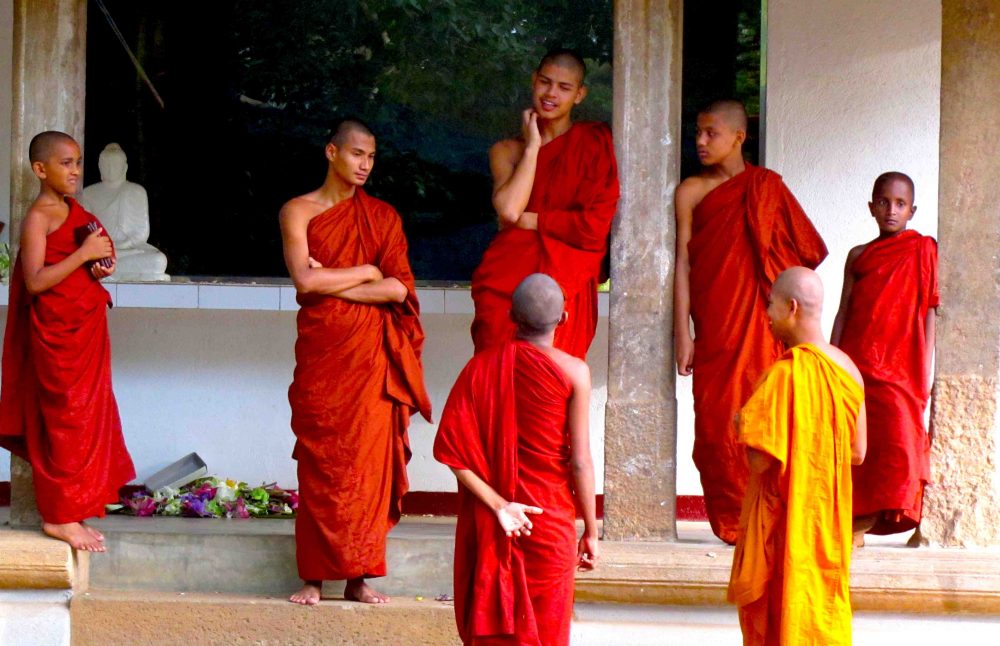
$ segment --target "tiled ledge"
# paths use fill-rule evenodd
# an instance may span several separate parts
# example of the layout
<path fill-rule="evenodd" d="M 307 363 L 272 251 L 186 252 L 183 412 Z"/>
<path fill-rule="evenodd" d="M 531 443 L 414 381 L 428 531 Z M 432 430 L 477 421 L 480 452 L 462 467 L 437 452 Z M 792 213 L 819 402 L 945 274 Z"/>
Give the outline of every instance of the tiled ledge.
<path fill-rule="evenodd" d="M 234 310 L 263 311 L 297 311 L 295 290 L 288 281 L 279 279 L 240 280 L 207 278 L 203 279 L 176 279 L 170 282 L 150 283 L 122 283 L 106 282 L 105 286 L 110 293 L 115 306 L 121 308 Z M 473 313 L 473 303 L 468 286 L 457 284 L 418 285 L 417 292 L 423 314 L 457 314 L 468 315 Z M 607 317 L 609 304 L 607 293 L 599 293 L 598 316 Z M 8 289 L 0 287 L 0 307 L 8 303 Z"/>

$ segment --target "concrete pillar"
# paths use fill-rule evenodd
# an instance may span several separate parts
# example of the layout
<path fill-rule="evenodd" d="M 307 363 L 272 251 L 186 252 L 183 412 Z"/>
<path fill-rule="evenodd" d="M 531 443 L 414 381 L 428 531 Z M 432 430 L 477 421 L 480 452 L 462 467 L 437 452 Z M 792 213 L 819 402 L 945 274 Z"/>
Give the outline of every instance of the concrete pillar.
<path fill-rule="evenodd" d="M 84 130 L 87 0 L 14 0 L 11 147 L 11 247 L 14 254 L 19 240 L 21 220 L 38 191 L 38 185 L 28 163 L 28 145 L 33 135 L 45 130 L 61 130 L 75 137 L 82 147 Z M 22 461 L 12 457 L 11 472 L 12 483 L 11 524 L 37 524 L 39 520 L 34 510 L 34 496 L 28 498 L 26 493 L 32 490 L 29 467 Z"/>
<path fill-rule="evenodd" d="M 1000 21 L 996 0 L 944 0 L 942 7 L 942 50 L 939 227 L 939 275 L 941 299 L 937 328 L 937 361 L 932 419 L 931 483 L 926 492 L 922 534 L 929 543 L 949 546 L 1000 545 L 1000 419 L 997 405 L 1000 400 L 1000 231 L 1000 159 L 992 143 L 1000 139 Z"/>
<path fill-rule="evenodd" d="M 608 396 L 605 432 L 605 538 L 613 540 L 676 540 L 676 410 L 672 342 L 672 288 L 674 244 L 673 192 L 680 172 L 682 0 L 617 0 L 615 4 L 614 103 L 614 128 L 622 194 L 612 239 Z"/>

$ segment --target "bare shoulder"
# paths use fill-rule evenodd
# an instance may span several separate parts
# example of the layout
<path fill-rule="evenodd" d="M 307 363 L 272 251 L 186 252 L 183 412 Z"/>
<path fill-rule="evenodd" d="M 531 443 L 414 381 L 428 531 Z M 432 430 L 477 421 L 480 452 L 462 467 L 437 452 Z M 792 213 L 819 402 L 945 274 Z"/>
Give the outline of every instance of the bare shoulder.
<path fill-rule="evenodd" d="M 824 343 L 820 348 L 825 354 L 842 368 L 850 374 L 859 385 L 864 386 L 864 381 L 859 369 L 850 357 L 839 348 L 831 344 Z"/>
<path fill-rule="evenodd" d="M 550 348 L 547 352 L 548 356 L 556 363 L 567 377 L 573 386 L 575 391 L 582 388 L 589 388 L 591 381 L 591 375 L 589 367 L 586 362 L 563 351 L 555 348 Z"/>
<path fill-rule="evenodd" d="M 498 161 L 505 161 L 514 164 L 523 155 L 524 147 L 524 142 L 517 138 L 509 138 L 498 141 L 490 148 L 489 155 L 491 160 Z"/>
<path fill-rule="evenodd" d="M 284 204 L 279 212 L 279 218 L 283 221 L 293 221 L 304 220 L 308 221 L 312 217 L 326 210 L 325 206 L 317 200 L 317 191 L 295 197 Z"/>
<path fill-rule="evenodd" d="M 40 232 L 45 235 L 49 234 L 60 226 L 69 215 L 69 207 L 62 203 L 50 203 L 37 200 L 28 208 L 23 223 L 25 233 Z"/>
<path fill-rule="evenodd" d="M 680 183 L 675 192 L 675 203 L 678 208 L 692 209 L 700 203 L 704 198 L 714 187 L 709 179 L 699 175 L 695 175 L 687 178 Z"/>
<path fill-rule="evenodd" d="M 847 259 L 847 264 L 848 266 L 852 265 L 855 260 L 863 253 L 870 243 L 863 243 L 865 244 L 858 245 L 854 247 L 848 252 Z"/>

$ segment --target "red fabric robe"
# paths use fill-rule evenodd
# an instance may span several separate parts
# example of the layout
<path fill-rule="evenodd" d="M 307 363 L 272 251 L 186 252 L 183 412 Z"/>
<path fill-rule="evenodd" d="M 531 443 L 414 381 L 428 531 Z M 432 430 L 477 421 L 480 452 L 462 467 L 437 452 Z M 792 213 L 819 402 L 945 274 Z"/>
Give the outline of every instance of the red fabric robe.
<path fill-rule="evenodd" d="M 27 290 L 20 256 L 12 274 L 2 364 L 2 385 L 0 389 L 0 444 L 31 463 L 38 508 L 44 522 L 63 524 L 105 514 L 104 504 L 117 502 L 119 488 L 135 477 L 134 466 L 125 446 L 119 414 L 112 387 L 111 372 L 111 347 L 107 323 L 107 310 L 111 305 L 110 295 L 84 264 L 50 289 L 33 296 Z M 54 265 L 76 251 L 83 227 L 97 219 L 71 198 L 66 198 L 70 211 L 65 223 L 47 236 L 44 265 Z"/>
<path fill-rule="evenodd" d="M 693 387 L 695 416 L 694 461 L 700 473 L 709 519 L 714 533 L 727 543 L 735 543 L 748 472 L 744 450 L 738 446 L 733 418 L 749 397 L 760 375 L 783 353 L 783 347 L 771 334 L 766 312 L 768 290 L 779 273 L 792 266 L 816 267 L 827 255 L 826 247 L 808 218 L 776 172 L 747 164 L 746 170 L 713 189 L 694 209 L 689 245 L 691 311 L 695 332 Z"/>
<path fill-rule="evenodd" d="M 473 275 L 471 292 L 475 305 L 475 315 L 471 330 L 476 352 L 512 339 L 515 329 L 509 317 L 512 292 L 526 276 L 539 271 L 552 276 L 564 290 L 568 322 L 556 329 L 555 347 L 580 358 L 585 358 L 597 326 L 597 286 L 606 279 L 603 267 L 608 248 L 608 239 L 619 196 L 617 169 L 610 128 L 606 124 L 594 122 L 576 122 L 567 132 L 543 146 L 539 151 L 533 187 L 526 211 L 538 213 L 538 231 L 509 228 L 500 232 L 490 245 Z"/>
<path fill-rule="evenodd" d="M 507 538 L 493 512 L 464 487 L 459 486 L 460 507 L 456 531 L 454 580 L 455 608 L 459 632 L 465 644 L 568 645 L 576 558 L 575 508 L 571 478 L 567 410 L 573 387 L 558 366 L 544 353 L 524 341 L 512 341 L 477 354 L 463 370 L 449 396 L 434 445 L 434 458 L 450 467 L 471 470 L 507 500 L 542 507 L 544 513 L 532 517 L 533 527 L 530 537 Z"/>
<path fill-rule="evenodd" d="M 868 450 L 863 464 L 854 467 L 854 516 L 862 516 L 888 510 L 901 511 L 898 521 L 881 518 L 871 532 L 877 534 L 898 533 L 914 528 L 920 522 L 923 490 L 929 476 L 929 442 L 923 419 L 930 392 L 925 365 L 925 322 L 928 310 L 939 305 L 937 277 L 937 246 L 935 240 L 913 231 L 904 231 L 893 237 L 871 242 L 852 264 L 854 283 L 849 300 L 840 346 L 856 363 L 864 377 L 868 430 Z"/>
<path fill-rule="evenodd" d="M 388 278 L 395 277 L 409 289 L 405 303 L 361 304 L 322 294 L 299 294 L 298 335 L 295 347 L 296 365 L 289 396 L 292 413 L 291 425 L 297 440 L 293 456 L 298 462 L 300 501 L 296 521 L 296 550 L 299 575 L 304 580 L 335 580 L 386 575 L 385 537 L 399 519 L 401 499 L 409 487 L 405 468 L 410 456 L 407 432 L 410 416 L 418 410 L 430 420 L 430 404 L 424 387 L 420 355 L 423 339 L 413 277 L 407 259 L 407 245 L 398 215 L 389 205 L 358 190 L 354 197 L 342 201 L 310 221 L 307 230 L 309 254 L 324 266 L 334 268 L 373 264 Z"/>

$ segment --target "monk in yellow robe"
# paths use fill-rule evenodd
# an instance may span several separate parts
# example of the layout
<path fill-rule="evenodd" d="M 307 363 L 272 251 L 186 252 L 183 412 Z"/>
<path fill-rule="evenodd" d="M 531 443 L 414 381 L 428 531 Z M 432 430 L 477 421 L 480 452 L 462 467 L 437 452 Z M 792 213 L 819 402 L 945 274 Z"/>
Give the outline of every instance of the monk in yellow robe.
<path fill-rule="evenodd" d="M 773 334 L 790 348 L 764 375 L 737 418 L 738 442 L 747 447 L 750 476 L 739 527 L 728 598 L 738 606 L 745 646 L 848 645 L 852 643 L 849 571 L 852 542 L 852 495 L 851 466 L 863 462 L 866 449 L 866 434 L 863 381 L 860 371 L 845 353 L 825 341 L 820 327 L 823 287 L 817 273 L 801 266 L 780 273 L 769 294 L 767 313 Z"/>

